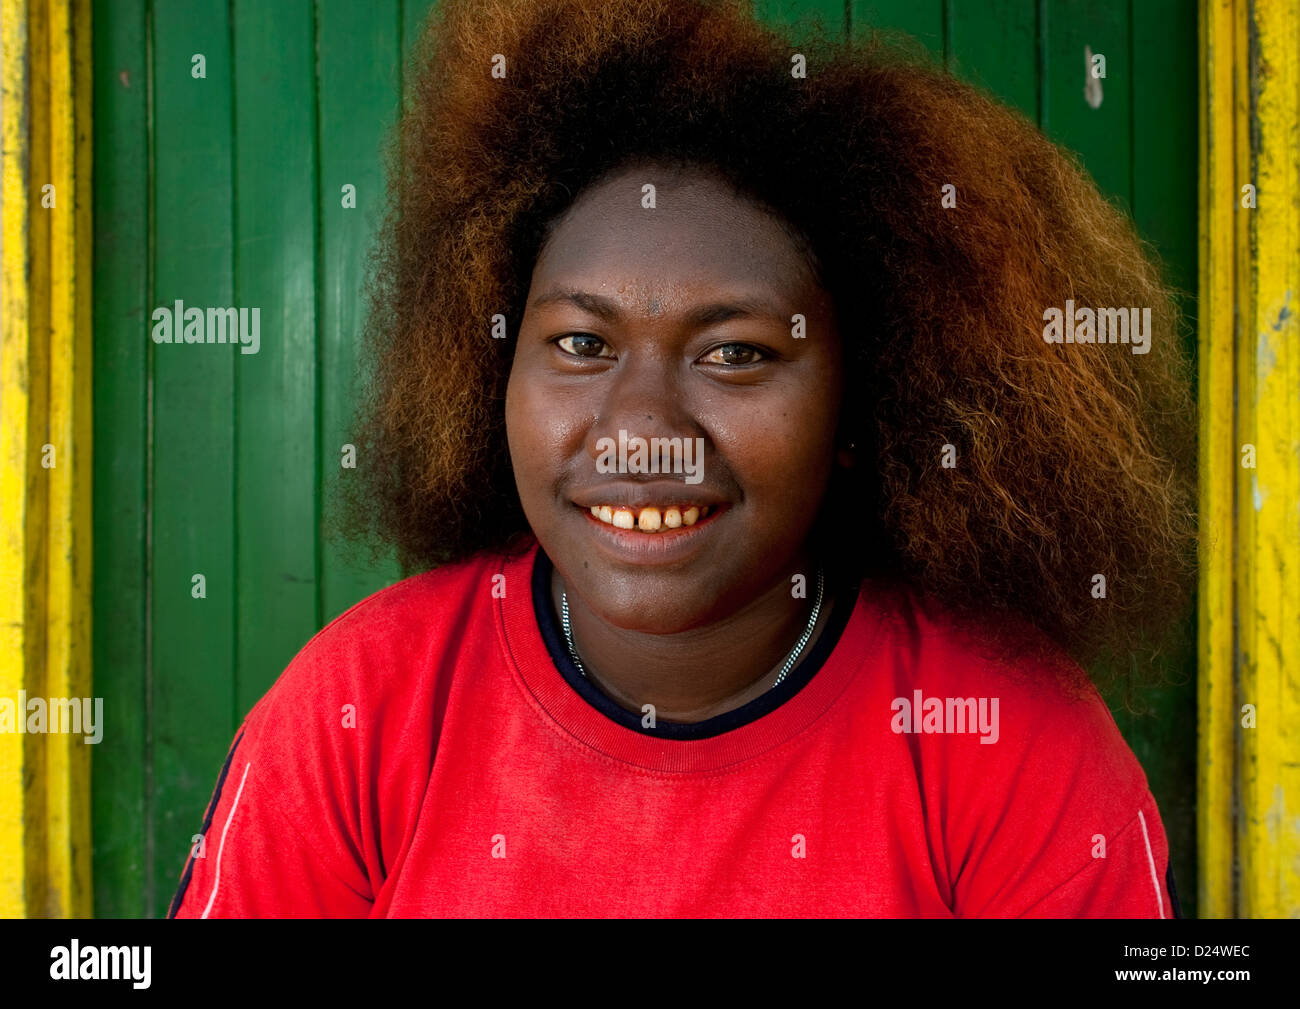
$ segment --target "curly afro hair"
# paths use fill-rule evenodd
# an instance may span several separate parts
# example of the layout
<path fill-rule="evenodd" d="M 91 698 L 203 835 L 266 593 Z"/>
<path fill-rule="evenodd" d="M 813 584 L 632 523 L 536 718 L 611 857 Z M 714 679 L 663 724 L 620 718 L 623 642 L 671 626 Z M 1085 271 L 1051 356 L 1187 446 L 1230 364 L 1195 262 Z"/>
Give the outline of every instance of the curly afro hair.
<path fill-rule="evenodd" d="M 1194 410 L 1175 303 L 1127 217 L 1107 203 L 1071 155 L 1051 144 L 1028 120 L 926 62 L 871 40 L 848 42 L 812 24 L 794 38 L 757 22 L 744 2 L 696 0 L 443 0 L 413 55 L 414 83 L 388 153 L 390 203 L 374 259 L 367 339 L 371 368 L 359 439 L 360 482 L 351 489 L 351 527 L 393 545 L 408 572 L 518 545 L 528 529 L 514 487 L 504 428 L 504 391 L 533 266 L 550 225 L 590 183 L 631 162 L 689 162 L 728 180 L 810 243 L 819 280 L 832 297 L 845 350 L 846 427 L 858 445 L 858 465 L 830 489 L 822 523 L 839 522 L 837 548 L 864 573 L 890 573 L 960 612 L 1023 626 L 1083 663 L 1155 650 L 1187 611 L 1194 554 Z M 1123 344 L 1053 344 L 1043 339 L 1046 308 L 1076 305 L 1151 308 L 1150 351 L 1139 355 Z M 511 340 L 492 339 L 492 319 L 504 315 Z M 806 57 L 806 78 L 791 75 L 794 53 Z M 940 205 L 945 185 L 956 186 L 957 207 Z M 1106 577 L 1105 598 L 1093 598 L 1095 574 Z M 943 466 L 944 445 L 955 447 L 956 467 Z"/>

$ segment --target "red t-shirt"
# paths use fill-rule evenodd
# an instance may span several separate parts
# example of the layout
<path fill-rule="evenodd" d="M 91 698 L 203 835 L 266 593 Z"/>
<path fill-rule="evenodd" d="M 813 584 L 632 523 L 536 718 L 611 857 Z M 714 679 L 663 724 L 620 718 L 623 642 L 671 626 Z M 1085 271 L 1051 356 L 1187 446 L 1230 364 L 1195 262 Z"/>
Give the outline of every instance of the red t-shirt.
<path fill-rule="evenodd" d="M 663 739 L 620 725 L 580 696 L 559 672 L 539 628 L 529 584 L 538 548 L 507 561 L 487 555 L 402 581 L 358 604 L 316 634 L 244 720 L 205 818 L 203 857 L 190 857 L 172 910 L 177 917 L 660 916 L 1171 917 L 1165 832 L 1144 774 L 1097 693 L 1073 700 L 1052 674 L 1009 670 L 970 648 L 937 606 L 910 591 L 866 584 L 836 645 L 810 681 L 768 715 L 707 739 Z"/>

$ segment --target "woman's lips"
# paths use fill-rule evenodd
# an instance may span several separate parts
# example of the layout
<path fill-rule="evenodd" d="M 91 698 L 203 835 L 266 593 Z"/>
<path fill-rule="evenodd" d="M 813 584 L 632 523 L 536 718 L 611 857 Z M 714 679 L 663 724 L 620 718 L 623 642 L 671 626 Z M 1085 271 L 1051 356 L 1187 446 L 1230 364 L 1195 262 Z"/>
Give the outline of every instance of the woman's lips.
<path fill-rule="evenodd" d="M 626 506 L 612 506 L 578 507 L 600 543 L 622 559 L 643 563 L 669 563 L 687 559 L 707 536 L 728 509 L 726 504 L 710 506 L 670 506 L 660 509 L 649 506 L 633 509 Z M 681 524 L 672 528 L 664 522 L 665 512 L 681 511 Z M 685 518 L 692 507 L 697 507 L 702 514 L 688 525 Z M 643 530 L 638 527 L 644 518 L 645 525 L 653 525 L 656 516 L 660 524 L 657 530 Z M 611 521 L 603 521 L 599 513 L 604 508 L 609 508 Z M 620 520 L 624 526 L 616 525 L 613 520 L 619 511 L 626 514 Z M 636 523 L 630 527 L 625 526 L 630 518 L 636 518 Z M 645 514 L 653 510 L 657 515 Z"/>

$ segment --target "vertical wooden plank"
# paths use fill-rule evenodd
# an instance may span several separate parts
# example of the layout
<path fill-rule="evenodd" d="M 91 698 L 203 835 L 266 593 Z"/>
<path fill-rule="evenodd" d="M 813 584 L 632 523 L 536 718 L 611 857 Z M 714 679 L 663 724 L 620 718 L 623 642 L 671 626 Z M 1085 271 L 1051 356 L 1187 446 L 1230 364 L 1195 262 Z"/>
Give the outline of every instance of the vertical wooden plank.
<path fill-rule="evenodd" d="M 0 910 L 15 917 L 80 917 L 90 913 L 89 728 L 80 719 L 89 692 L 90 462 L 89 219 L 89 141 L 88 38 L 74 33 L 74 19 L 89 16 L 78 0 L 46 0 L 40 3 L 6 2 L 0 9 L 0 41 L 3 53 L 3 146 L 0 150 L 0 199 L 3 203 L 3 286 L 0 290 L 0 413 L 4 432 L 0 450 L 0 615 L 3 619 L 0 659 L 0 747 L 0 801 Z"/>
<path fill-rule="evenodd" d="M 382 153 L 385 137 L 393 124 L 400 100 L 401 0 L 388 0 L 366 7 L 332 4 L 320 5 L 317 25 L 320 200 L 318 211 L 320 228 L 318 313 L 319 317 L 321 469 L 320 492 L 327 531 L 341 482 L 357 478 L 357 468 L 343 468 L 343 446 L 356 442 L 352 430 L 359 390 L 356 384 L 361 371 L 360 334 L 366 307 L 363 293 L 365 260 L 383 212 L 385 200 Z M 359 600 L 401 577 L 394 561 L 375 571 L 329 536 L 321 544 L 321 622 L 328 621 Z"/>
<path fill-rule="evenodd" d="M 52 917 L 88 917 L 91 911 L 89 778 L 92 729 L 63 706 L 56 725 L 52 707 L 57 700 L 83 708 L 81 699 L 90 697 L 91 460 L 92 456 L 89 303 L 90 268 L 89 119 L 89 6 L 82 0 L 56 0 L 49 4 L 50 170 L 53 204 L 48 207 L 50 230 L 50 392 L 47 436 L 52 450 L 48 472 L 49 492 L 47 623 L 47 695 L 51 700 L 46 779 L 48 897 L 43 913 Z"/>
<path fill-rule="evenodd" d="M 942 61 L 945 57 L 945 0 L 850 0 L 850 30 L 855 37 L 877 29 L 892 33 L 902 32 L 918 41 L 935 60 Z"/>
<path fill-rule="evenodd" d="M 1234 600 L 1233 595 L 1233 496 L 1239 461 L 1234 425 L 1235 255 L 1239 192 L 1234 137 L 1234 76 L 1236 60 L 1234 0 L 1205 0 L 1200 4 L 1199 23 L 1201 62 L 1200 85 L 1198 370 L 1199 374 L 1199 513 L 1200 519 L 1198 609 L 1199 640 L 1197 785 L 1198 911 L 1201 918 L 1231 918 L 1234 913 L 1233 854 L 1233 796 L 1235 765 Z"/>
<path fill-rule="evenodd" d="M 236 373 L 238 635 L 235 716 L 241 718 L 266 691 L 317 628 L 316 368 L 315 249 L 316 205 L 315 42 L 312 5 L 241 2 L 234 3 L 236 229 L 235 304 L 260 311 L 260 344 L 256 353 L 230 352 Z"/>
<path fill-rule="evenodd" d="M 27 596 L 23 620 L 26 626 L 24 687 L 28 697 L 47 697 L 48 626 L 45 618 L 49 578 L 48 534 L 50 480 L 41 458 L 48 439 L 49 391 L 49 335 L 51 331 L 51 214 L 40 204 L 40 189 L 51 179 L 50 118 L 51 87 L 49 62 L 50 26 L 48 3 L 27 5 L 28 53 L 28 106 L 26 110 L 28 174 L 25 196 L 27 203 L 28 300 L 26 374 L 28 405 L 25 485 L 27 554 L 24 580 Z M 47 776 L 49 751 L 41 735 L 28 734 L 24 738 L 23 818 L 28 863 L 25 884 L 26 915 L 44 915 L 49 901 Z"/>
<path fill-rule="evenodd" d="M 1240 873 L 1239 915 L 1247 917 L 1300 917 L 1300 665 L 1300 535 L 1300 193 L 1300 10 L 1293 4 L 1254 4 L 1248 6 L 1255 64 L 1252 78 L 1253 181 L 1258 187 L 1258 209 L 1239 211 L 1248 218 L 1254 259 L 1253 294 L 1239 336 L 1239 402 L 1241 439 L 1256 446 L 1256 468 L 1240 470 L 1238 487 L 1239 553 L 1251 579 L 1239 584 L 1240 704 L 1254 706 L 1255 724 L 1241 728 Z"/>
<path fill-rule="evenodd" d="M 4 99 L 0 104 L 0 205 L 4 239 L 0 247 L 0 447 L 0 698 L 13 699 L 15 719 L 24 716 L 17 708 L 17 698 L 25 686 L 30 652 L 27 616 L 29 609 L 27 573 L 31 541 L 27 487 L 30 391 L 28 384 L 29 265 L 28 258 L 30 160 L 26 120 L 29 99 L 27 3 L 23 0 L 0 0 L 0 70 Z M 25 841 L 26 779 L 29 772 L 24 735 L 0 732 L 0 917 L 22 917 L 27 908 L 26 881 L 31 862 Z"/>
<path fill-rule="evenodd" d="M 1198 75 L 1197 24 L 1185 0 L 1147 0 L 1132 5 L 1133 96 L 1132 129 L 1133 216 L 1141 235 L 1153 243 L 1165 267 L 1166 279 L 1180 291 L 1180 308 L 1188 314 L 1187 349 L 1195 353 L 1195 318 L 1197 190 L 1196 166 L 1188 156 L 1198 144 L 1197 108 L 1189 87 Z"/>
<path fill-rule="evenodd" d="M 48 518 L 45 551 L 48 567 L 44 618 L 46 625 L 45 697 L 53 699 L 86 696 L 76 682 L 69 623 L 74 605 L 70 563 L 75 548 L 70 539 L 74 473 L 83 447 L 75 438 L 73 367 L 75 257 L 74 176 L 75 125 L 71 122 L 72 82 L 69 12 L 65 3 L 49 2 L 44 7 L 48 34 L 44 70 L 49 90 L 48 104 L 42 112 L 48 132 L 48 168 L 39 187 L 52 186 L 53 206 L 40 202 L 48 229 L 49 327 L 47 331 L 49 362 L 49 397 L 45 428 L 49 467 L 46 471 Z M 45 853 L 46 903 L 32 910 L 40 916 L 57 917 L 77 882 L 69 858 L 71 815 L 68 783 L 76 753 L 67 745 L 68 735 L 45 735 Z"/>
<path fill-rule="evenodd" d="M 983 87 L 1036 122 L 1038 118 L 1037 44 L 1037 12 L 1034 0 L 949 0 L 948 27 L 948 66 L 954 73 Z"/>
<path fill-rule="evenodd" d="M 1189 85 L 1197 76 L 1196 22 L 1186 0 L 1153 0 L 1132 5 L 1132 210 L 1138 232 L 1153 245 L 1162 262 L 1166 281 L 1175 287 L 1180 308 L 1184 313 L 1184 351 L 1195 356 L 1197 175 L 1193 153 L 1197 148 L 1197 121 L 1195 99 Z M 1196 720 L 1196 610 L 1189 605 L 1184 623 L 1188 630 L 1184 647 L 1161 660 L 1168 684 L 1151 694 L 1152 715 L 1129 722 L 1127 736 L 1146 772 L 1159 806 L 1170 845 L 1171 863 L 1179 886 L 1183 913 L 1190 917 L 1197 912 L 1196 811 L 1197 755 L 1195 737 L 1188 729 Z"/>
<path fill-rule="evenodd" d="M 1125 209 L 1131 206 L 1131 116 L 1132 66 L 1130 56 L 1129 8 L 1127 2 L 1099 4 L 1086 0 L 1043 0 L 1040 6 L 1040 32 L 1042 51 L 1042 129 L 1053 139 L 1081 155 L 1088 170 L 1103 191 Z M 1105 56 L 1105 79 L 1093 78 L 1087 53 Z"/>
<path fill-rule="evenodd" d="M 94 461 L 94 692 L 102 698 L 106 733 L 92 754 L 93 873 L 95 913 L 108 917 L 143 917 L 149 912 L 144 902 L 146 821 L 145 779 L 146 697 L 146 454 L 149 323 L 149 166 L 145 0 L 96 0 L 94 42 L 95 247 L 94 278 L 94 423 L 96 442 Z"/>
<path fill-rule="evenodd" d="M 151 535 L 152 670 L 149 718 L 151 735 L 150 847 L 145 850 L 154 871 L 146 882 L 146 901 L 153 915 L 164 915 L 212 789 L 213 777 L 229 746 L 234 718 L 233 646 L 236 579 L 232 510 L 234 480 L 233 385 L 238 349 L 227 344 L 151 344 L 153 380 Z M 184 6 L 162 3 L 153 5 L 154 307 L 171 308 L 178 299 L 188 308 L 210 309 L 236 305 L 232 271 L 231 30 L 226 0 L 201 0 Z M 195 55 L 204 57 L 206 77 L 194 78 Z M 206 596 L 197 599 L 194 575 L 204 576 Z"/>
<path fill-rule="evenodd" d="M 1251 243 L 1255 236 L 1255 219 L 1238 204 L 1235 214 L 1234 241 L 1235 262 L 1234 291 L 1234 450 L 1235 455 L 1233 513 L 1234 586 L 1233 691 L 1230 708 L 1234 734 L 1233 831 L 1232 856 L 1233 886 L 1233 917 L 1240 916 L 1243 904 L 1242 853 L 1249 843 L 1248 819 L 1241 807 L 1246 772 L 1242 767 L 1245 727 L 1242 722 L 1241 705 L 1257 701 L 1245 695 L 1253 692 L 1248 685 L 1253 678 L 1248 667 L 1253 646 L 1250 601 L 1254 596 L 1254 562 L 1249 549 L 1254 533 L 1253 480 L 1245 466 L 1244 445 L 1256 446 L 1254 424 L 1255 372 L 1250 338 L 1256 315 L 1257 270 Z M 1235 186 L 1239 191 L 1244 184 L 1259 185 L 1255 155 L 1252 49 L 1253 26 L 1248 1 L 1234 0 L 1232 13 L 1234 66 L 1233 109 Z"/>

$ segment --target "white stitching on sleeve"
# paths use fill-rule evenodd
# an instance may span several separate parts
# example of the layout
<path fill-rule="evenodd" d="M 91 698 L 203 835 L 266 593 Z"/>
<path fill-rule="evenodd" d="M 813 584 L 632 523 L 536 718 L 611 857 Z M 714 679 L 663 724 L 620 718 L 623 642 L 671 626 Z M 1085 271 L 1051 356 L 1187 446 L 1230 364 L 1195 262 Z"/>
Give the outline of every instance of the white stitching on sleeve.
<path fill-rule="evenodd" d="M 221 868 L 221 860 L 227 833 L 238 805 L 251 764 L 249 761 L 246 767 L 223 829 L 219 845 L 215 873 L 214 885 L 210 897 L 200 918 L 207 918 L 215 900 L 219 888 Z"/>
<path fill-rule="evenodd" d="M 1158 906 L 1161 920 L 1165 918 L 1163 899 L 1159 882 L 1144 815 L 1139 808 L 1138 816 L 1142 828 L 1151 875 L 1157 898 Z"/>

